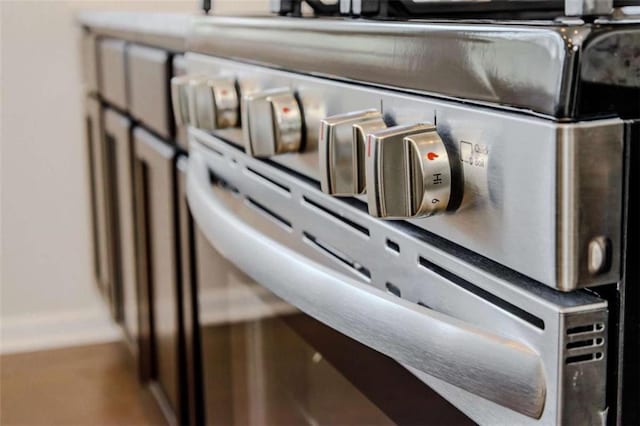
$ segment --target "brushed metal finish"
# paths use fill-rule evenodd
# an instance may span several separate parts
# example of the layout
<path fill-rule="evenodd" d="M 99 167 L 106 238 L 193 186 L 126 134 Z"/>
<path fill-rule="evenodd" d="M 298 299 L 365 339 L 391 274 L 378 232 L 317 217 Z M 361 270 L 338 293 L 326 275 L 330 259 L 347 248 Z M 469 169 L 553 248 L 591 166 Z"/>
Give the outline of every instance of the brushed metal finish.
<path fill-rule="evenodd" d="M 169 82 L 171 77 L 169 63 L 170 58 L 168 53 L 163 50 L 136 45 L 129 45 L 127 49 L 127 73 L 129 84 L 129 91 L 130 111 L 133 116 L 166 139 L 173 137 L 170 122 L 169 103 L 170 105 Z"/>
<path fill-rule="evenodd" d="M 265 237 L 283 244 L 308 259 L 385 292 L 389 282 L 399 289 L 403 300 L 422 305 L 485 330 L 525 344 L 539 353 L 543 363 L 546 386 L 545 408 L 539 421 L 411 369 L 416 375 L 443 394 L 460 409 L 482 424 L 556 424 L 561 422 L 561 416 L 570 416 L 565 407 L 568 401 L 578 401 L 583 390 L 602 385 L 606 376 L 606 359 L 591 360 L 586 364 L 565 364 L 565 347 L 569 340 L 568 327 L 593 326 L 594 316 L 606 315 L 606 303 L 585 292 L 560 293 L 517 274 L 493 267 L 491 263 L 415 231 L 399 225 L 397 221 L 380 221 L 370 217 L 361 204 L 353 201 L 349 202 L 324 194 L 314 185 L 268 163 L 248 157 L 233 147 L 209 134 L 191 128 L 190 133 L 191 152 L 200 152 L 214 176 L 226 184 L 210 186 L 210 190 L 223 197 L 238 219 L 250 225 Z M 572 408 L 573 414 L 588 424 L 600 423 L 606 406 L 604 398 L 591 399 Z M 541 323 L 536 325 L 516 315 L 511 308 L 459 284 L 460 279 L 537 318 Z M 568 373 L 572 377 L 576 386 L 564 387 L 559 384 Z M 580 374 L 580 367 L 595 369 L 597 376 Z M 318 238 L 324 248 L 310 241 L 309 236 Z M 449 271 L 458 278 L 453 282 L 443 271 Z M 562 319 L 570 314 L 575 316 L 570 324 Z M 606 327 L 599 334 L 606 344 Z M 389 249 L 388 241 L 395 241 L 395 249 Z M 303 280 L 297 284 L 303 288 L 307 281 Z M 366 268 L 368 274 L 361 273 L 359 268 Z M 256 205 L 263 206 L 272 213 L 268 213 Z M 426 265 L 416 259 L 425 259 Z"/>
<path fill-rule="evenodd" d="M 272 89 L 261 92 L 257 92 L 244 96 L 243 122 L 243 131 L 246 136 L 245 145 L 247 152 L 256 157 L 266 157 L 289 152 L 296 152 L 300 150 L 302 143 L 303 118 L 298 102 L 293 93 L 287 89 Z"/>
<path fill-rule="evenodd" d="M 183 127 L 190 123 L 189 106 L 189 87 L 195 76 L 189 75 L 180 75 L 172 77 L 171 82 L 171 93 L 172 107 L 174 115 L 174 119 L 176 126 Z"/>
<path fill-rule="evenodd" d="M 564 0 L 565 4 L 565 14 L 568 16 L 579 16 L 602 15 L 608 15 L 612 13 L 614 0 Z"/>
<path fill-rule="evenodd" d="M 579 21 L 567 24 L 531 25 L 506 25 L 479 23 L 379 22 L 333 19 L 251 18 L 195 17 L 188 45 L 190 51 L 269 65 L 280 68 L 411 90 L 505 107 L 520 108 L 555 117 L 572 117 L 577 107 L 576 86 L 576 67 L 580 67 L 579 57 L 582 47 L 588 45 L 590 34 L 597 29 Z"/>
<path fill-rule="evenodd" d="M 196 54 L 187 54 L 190 73 L 231 73 L 241 82 L 247 79 L 263 87 L 288 87 L 300 93 L 306 127 L 318 126 L 322 118 L 347 112 L 377 108 L 392 122 L 401 125 L 425 122 L 436 123 L 441 138 L 460 158 L 464 179 L 464 197 L 456 214 L 411 220 L 414 224 L 548 285 L 565 291 L 581 287 L 614 282 L 619 279 L 619 270 L 613 265 L 607 272 L 596 275 L 559 273 L 560 270 L 570 270 L 586 260 L 561 255 L 562 238 L 575 238 L 576 246 L 585 248 L 595 235 L 600 235 L 612 239 L 612 259 L 620 256 L 620 230 L 621 204 L 617 201 L 622 182 L 614 183 L 622 168 L 622 120 L 606 119 L 566 124 L 527 116 L 403 94 L 290 73 Z M 312 149 L 300 153 L 275 156 L 273 160 L 314 180 L 320 180 L 318 152 Z M 574 205 L 574 214 L 559 214 L 574 203 L 570 198 L 564 201 L 558 194 L 562 185 L 572 194 L 586 201 Z M 237 145 L 243 145 L 242 134 L 234 128 L 214 132 Z M 326 113 L 317 119 L 309 115 L 308 99 L 323 100 L 314 107 Z M 575 165 L 582 163 L 583 179 L 564 179 L 563 174 L 576 170 Z M 597 199 L 601 200 L 599 206 L 607 206 L 607 211 L 589 206 Z M 587 232 L 589 223 L 600 229 L 598 234 Z M 574 227 L 570 234 L 562 234 L 559 230 Z M 611 189 L 602 184 L 604 178 Z"/>
<path fill-rule="evenodd" d="M 412 125 L 393 127 L 368 134 L 366 142 L 366 158 L 367 200 L 370 214 L 375 217 L 388 218 L 409 218 L 430 216 L 434 214 L 443 212 L 448 208 L 452 187 L 452 167 L 459 167 L 459 164 L 452 165 L 443 142 L 432 124 L 416 124 Z"/>
<path fill-rule="evenodd" d="M 77 21 L 82 25 L 89 28 L 91 32 L 99 36 L 111 37 L 145 45 L 158 47 L 177 52 L 185 51 L 187 37 L 193 15 L 185 13 L 120 12 L 110 11 L 83 11 L 77 14 Z"/>
<path fill-rule="evenodd" d="M 557 181 L 556 205 L 557 209 L 557 252 L 562 266 L 558 270 L 558 282 L 563 283 L 587 281 L 591 278 L 606 275 L 610 271 L 619 271 L 620 267 L 619 249 L 622 243 L 620 232 L 622 222 L 623 184 L 623 128 L 619 126 L 603 126 L 596 123 L 585 123 L 577 129 L 558 128 L 559 138 L 556 157 Z M 592 271 L 589 266 L 590 260 L 589 245 L 593 238 L 605 238 L 610 241 L 611 257 L 605 266 Z M 585 211 L 592 215 L 599 220 L 588 220 L 585 216 Z M 572 287 L 561 287 L 563 291 Z"/>
<path fill-rule="evenodd" d="M 187 178 L 187 194 L 191 210 L 200 228 L 217 250 L 250 276 L 290 303 L 317 319 L 369 346 L 422 371 L 443 379 L 462 388 L 535 418 L 541 415 L 545 397 L 545 384 L 539 355 L 521 343 L 495 335 L 490 335 L 471 325 L 439 313 L 410 304 L 315 263 L 306 258 L 267 238 L 241 221 L 214 196 L 210 189 L 208 168 L 198 151 L 190 156 Z M 259 261 L 252 253 L 260 253 Z M 286 268 L 273 267 L 286 264 Z"/>
<path fill-rule="evenodd" d="M 234 79 L 223 77 L 205 77 L 194 82 L 191 94 L 194 98 L 195 114 L 195 122 L 193 126 L 207 130 L 223 129 L 229 127 L 236 127 L 239 123 L 239 102 Z"/>
<path fill-rule="evenodd" d="M 352 196 L 364 193 L 366 186 L 364 156 L 366 135 L 371 132 L 384 129 L 386 125 L 379 111 L 375 109 L 352 112 L 328 117 L 321 121 L 318 148 L 320 181 L 323 192 L 331 195 L 342 196 Z"/>
<path fill-rule="evenodd" d="M 127 80 L 126 73 L 126 59 L 125 54 L 126 44 L 123 40 L 107 39 L 100 39 L 98 42 L 99 74 L 99 85 L 100 95 L 107 101 L 113 105 L 123 110 L 127 110 L 128 106 Z"/>

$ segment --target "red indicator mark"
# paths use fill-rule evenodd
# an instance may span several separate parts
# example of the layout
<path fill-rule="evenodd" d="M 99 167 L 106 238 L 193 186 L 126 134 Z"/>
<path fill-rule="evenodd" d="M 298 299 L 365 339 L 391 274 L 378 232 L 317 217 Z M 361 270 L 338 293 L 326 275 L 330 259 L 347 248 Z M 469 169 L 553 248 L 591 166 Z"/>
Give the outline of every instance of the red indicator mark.
<path fill-rule="evenodd" d="M 224 97 L 225 96 L 228 94 L 228 90 L 224 89 L 221 91 L 221 93 Z"/>
<path fill-rule="evenodd" d="M 290 112 L 291 111 L 289 107 L 283 107 L 282 110 L 283 113 L 286 114 Z"/>
<path fill-rule="evenodd" d="M 370 135 L 367 139 L 367 157 L 370 157 L 371 155 L 371 139 Z"/>
<path fill-rule="evenodd" d="M 428 152 L 426 155 L 426 158 L 430 159 L 428 160 L 433 160 L 439 157 L 436 153 L 432 152 Z"/>

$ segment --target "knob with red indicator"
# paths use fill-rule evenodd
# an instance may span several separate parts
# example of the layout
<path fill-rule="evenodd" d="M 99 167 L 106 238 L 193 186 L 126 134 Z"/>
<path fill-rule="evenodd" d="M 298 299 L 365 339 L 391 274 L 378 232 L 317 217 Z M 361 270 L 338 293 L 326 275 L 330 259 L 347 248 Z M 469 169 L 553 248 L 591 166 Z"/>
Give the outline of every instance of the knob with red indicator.
<path fill-rule="evenodd" d="M 462 173 L 459 162 L 451 160 L 451 153 L 433 125 L 425 123 L 406 126 L 398 126 L 368 134 L 367 139 L 367 157 L 365 163 L 368 209 L 371 215 L 384 218 L 409 218 L 430 216 L 457 208 L 462 196 Z"/>
<path fill-rule="evenodd" d="M 267 157 L 278 154 L 299 151 L 301 147 L 303 138 L 303 118 L 300 106 L 293 92 L 289 89 L 274 89 L 250 94 L 243 97 L 242 120 L 246 152 L 255 157 Z"/>
<path fill-rule="evenodd" d="M 239 123 L 239 99 L 235 84 L 235 79 L 226 77 L 206 77 L 194 81 L 192 91 L 192 114 L 195 127 L 210 131 L 232 127 L 236 127 Z"/>

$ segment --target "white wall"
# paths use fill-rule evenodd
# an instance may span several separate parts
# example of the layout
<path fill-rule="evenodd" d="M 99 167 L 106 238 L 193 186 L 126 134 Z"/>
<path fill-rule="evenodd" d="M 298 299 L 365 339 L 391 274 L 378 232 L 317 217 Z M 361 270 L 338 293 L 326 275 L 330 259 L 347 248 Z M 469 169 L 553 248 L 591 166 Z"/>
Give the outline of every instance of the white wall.
<path fill-rule="evenodd" d="M 0 300 L 1 339 L 0 351 L 7 352 L 116 338 L 117 330 L 109 323 L 107 312 L 96 291 L 92 273 L 87 171 L 85 145 L 83 139 L 81 78 L 78 54 L 79 29 L 74 22 L 74 14 L 81 9 L 176 11 L 196 11 L 198 0 L 117 2 L 113 1 L 14 1 L 0 0 L 1 29 L 0 116 L 0 185 L 1 195 Z M 218 5 L 226 11 L 266 10 L 266 0 L 227 0 Z"/>

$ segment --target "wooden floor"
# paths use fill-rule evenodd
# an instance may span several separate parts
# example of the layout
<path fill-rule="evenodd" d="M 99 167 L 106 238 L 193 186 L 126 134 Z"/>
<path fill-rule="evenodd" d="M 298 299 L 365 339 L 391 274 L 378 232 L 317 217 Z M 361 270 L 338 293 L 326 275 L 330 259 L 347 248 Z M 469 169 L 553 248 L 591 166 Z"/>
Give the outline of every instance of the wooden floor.
<path fill-rule="evenodd" d="M 0 424 L 4 426 L 59 425 L 158 425 L 164 424 L 160 413 L 153 403 L 150 394 L 137 383 L 131 356 L 121 342 L 22 354 L 0 356 Z"/>

